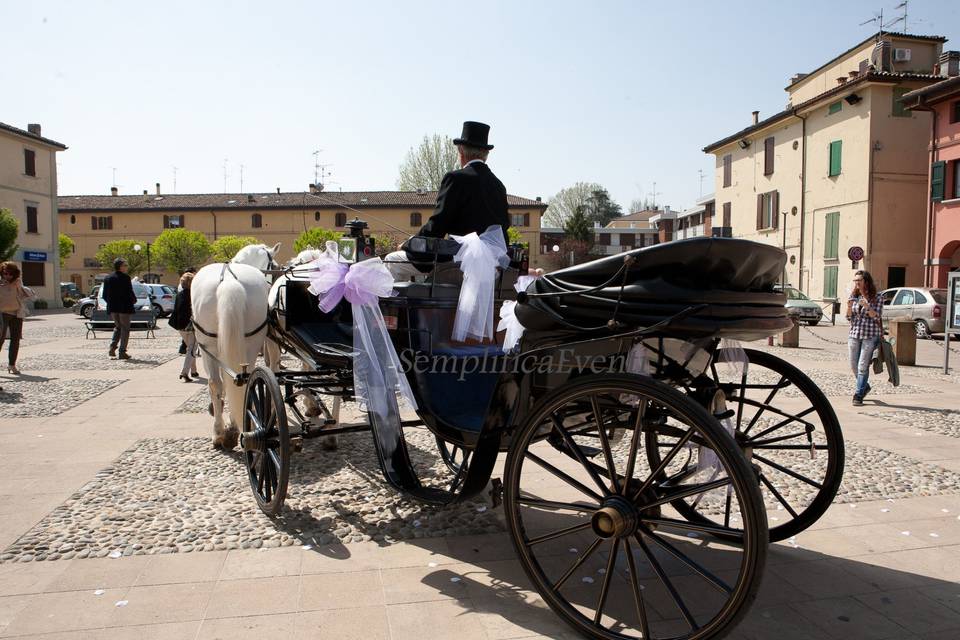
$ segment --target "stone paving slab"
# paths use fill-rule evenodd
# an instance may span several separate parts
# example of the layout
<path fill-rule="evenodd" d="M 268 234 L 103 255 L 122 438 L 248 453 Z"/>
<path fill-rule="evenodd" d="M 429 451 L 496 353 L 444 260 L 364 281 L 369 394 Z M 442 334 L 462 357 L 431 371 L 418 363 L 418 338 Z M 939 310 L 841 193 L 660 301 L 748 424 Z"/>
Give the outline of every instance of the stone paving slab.
<path fill-rule="evenodd" d="M 131 350 L 131 359 L 125 360 L 107 357 L 106 351 L 102 354 L 50 354 L 39 356 L 31 356 L 21 359 L 19 366 L 24 372 L 37 371 L 51 371 L 92 370 L 96 371 L 113 370 L 124 370 L 144 368 L 153 368 L 179 357 L 177 353 L 149 353 L 135 352 Z"/>
<path fill-rule="evenodd" d="M 4 379 L 0 385 L 0 418 L 39 417 L 58 415 L 122 384 L 127 380 L 114 378 L 92 379 L 50 379 L 25 373 L 25 375 Z"/>
<path fill-rule="evenodd" d="M 918 408 L 914 410 L 906 410 L 882 412 L 865 412 L 865 414 L 911 428 L 921 429 L 925 431 L 954 438 L 960 438 L 960 410 L 922 408 Z"/>

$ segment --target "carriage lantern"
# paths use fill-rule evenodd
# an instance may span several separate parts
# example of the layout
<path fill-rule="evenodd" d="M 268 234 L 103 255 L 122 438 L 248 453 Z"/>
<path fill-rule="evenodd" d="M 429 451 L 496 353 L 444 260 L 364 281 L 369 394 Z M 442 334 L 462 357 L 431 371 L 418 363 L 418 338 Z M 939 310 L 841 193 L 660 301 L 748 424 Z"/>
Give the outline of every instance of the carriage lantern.
<path fill-rule="evenodd" d="M 352 221 L 348 222 L 345 226 L 349 231 L 339 243 L 341 248 L 341 255 L 351 261 L 368 259 L 376 256 L 375 245 L 375 239 L 370 237 L 365 233 L 368 228 L 368 223 L 355 217 Z M 352 256 L 343 255 L 345 246 L 349 246 L 353 247 Z"/>

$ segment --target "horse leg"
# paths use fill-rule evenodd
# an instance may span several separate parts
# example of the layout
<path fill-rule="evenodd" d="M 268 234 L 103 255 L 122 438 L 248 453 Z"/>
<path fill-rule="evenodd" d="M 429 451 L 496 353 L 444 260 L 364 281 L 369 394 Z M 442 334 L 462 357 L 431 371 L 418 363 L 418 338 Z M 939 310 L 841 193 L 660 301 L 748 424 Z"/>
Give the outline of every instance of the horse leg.
<path fill-rule="evenodd" d="M 280 370 L 281 352 L 279 345 L 275 342 L 268 338 L 265 342 L 263 349 L 264 357 L 267 367 L 276 374 Z"/>
<path fill-rule="evenodd" d="M 224 446 L 224 426 L 223 411 L 224 411 L 222 374 L 220 367 L 210 362 L 210 358 L 206 358 L 204 364 L 208 378 L 208 387 L 214 418 L 214 428 L 213 447 L 220 448 Z"/>

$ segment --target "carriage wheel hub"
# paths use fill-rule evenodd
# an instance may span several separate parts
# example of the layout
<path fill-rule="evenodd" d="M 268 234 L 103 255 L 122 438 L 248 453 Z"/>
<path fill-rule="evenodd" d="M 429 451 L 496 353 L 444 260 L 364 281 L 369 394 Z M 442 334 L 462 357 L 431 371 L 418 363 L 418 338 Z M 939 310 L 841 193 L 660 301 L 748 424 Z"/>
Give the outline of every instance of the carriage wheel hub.
<path fill-rule="evenodd" d="M 622 537 L 632 535 L 636 530 L 638 519 L 638 509 L 623 496 L 611 496 L 603 501 L 601 507 L 593 515 L 591 519 L 591 525 L 595 534 L 601 538 Z"/>
<path fill-rule="evenodd" d="M 241 433 L 241 446 L 244 451 L 263 451 L 268 437 L 268 431 L 262 427 L 252 431 Z"/>

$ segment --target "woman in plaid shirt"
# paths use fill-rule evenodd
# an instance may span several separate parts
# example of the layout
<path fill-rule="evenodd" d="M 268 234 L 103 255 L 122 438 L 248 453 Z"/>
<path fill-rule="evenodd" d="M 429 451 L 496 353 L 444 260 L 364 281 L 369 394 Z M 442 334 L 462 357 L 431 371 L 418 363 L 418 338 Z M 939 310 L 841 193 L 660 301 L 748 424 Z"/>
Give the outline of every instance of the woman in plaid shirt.
<path fill-rule="evenodd" d="M 856 388 L 853 398 L 853 405 L 862 406 L 864 397 L 872 390 L 868 382 L 870 364 L 883 332 L 881 320 L 882 302 L 870 273 L 864 270 L 856 271 L 853 283 L 853 290 L 847 302 L 846 316 L 849 322 L 848 344 L 851 367 L 856 377 Z"/>

